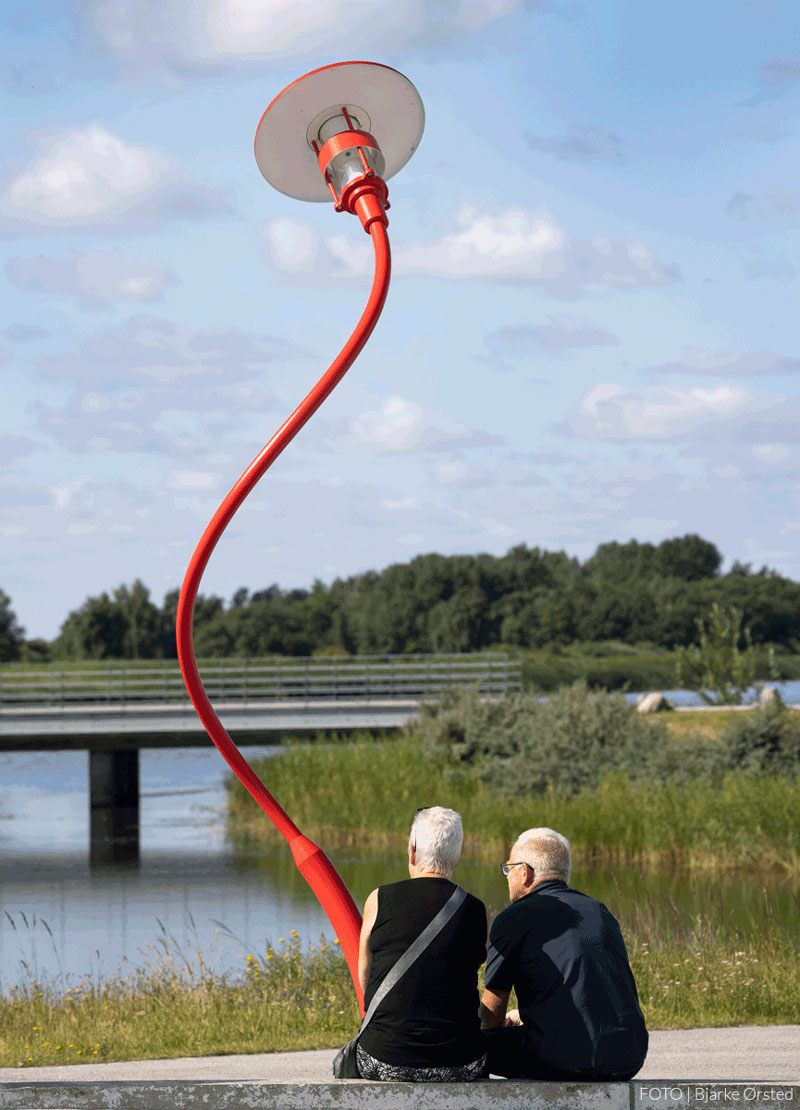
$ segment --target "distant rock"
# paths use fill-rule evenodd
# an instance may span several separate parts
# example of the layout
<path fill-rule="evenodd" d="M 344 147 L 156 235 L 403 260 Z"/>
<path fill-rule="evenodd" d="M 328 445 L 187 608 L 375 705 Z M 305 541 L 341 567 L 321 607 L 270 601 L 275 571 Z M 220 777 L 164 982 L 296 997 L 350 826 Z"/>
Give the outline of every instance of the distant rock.
<path fill-rule="evenodd" d="M 675 705 L 661 693 L 657 692 L 653 692 L 642 696 L 637 703 L 637 711 L 640 713 L 651 713 L 675 710 Z"/>
<path fill-rule="evenodd" d="M 776 705 L 781 706 L 784 704 L 779 690 L 774 686 L 764 686 L 759 695 L 758 704 L 762 706 Z"/>

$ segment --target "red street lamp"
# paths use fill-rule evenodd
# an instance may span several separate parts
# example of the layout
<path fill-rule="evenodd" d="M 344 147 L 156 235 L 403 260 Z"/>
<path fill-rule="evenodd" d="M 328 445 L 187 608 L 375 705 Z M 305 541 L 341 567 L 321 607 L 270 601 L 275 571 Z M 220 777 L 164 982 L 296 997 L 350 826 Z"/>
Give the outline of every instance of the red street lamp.
<path fill-rule="evenodd" d="M 401 73 L 381 64 L 358 61 L 338 63 L 317 69 L 292 83 L 275 98 L 263 114 L 255 136 L 255 157 L 262 175 L 279 191 L 302 200 L 323 201 L 333 197 L 336 210 L 357 214 L 374 245 L 375 269 L 369 300 L 355 329 L 333 363 L 238 479 L 209 522 L 192 557 L 181 588 L 176 621 L 178 657 L 188 693 L 206 731 L 240 781 L 289 843 L 295 862 L 322 905 L 342 945 L 363 1013 L 363 993 L 358 982 L 358 950 L 361 916 L 347 888 L 324 852 L 303 835 L 245 760 L 215 714 L 199 676 L 193 646 L 193 611 L 202 575 L 216 544 L 238 508 L 265 472 L 333 390 L 364 347 L 383 309 L 390 277 L 390 251 L 387 234 L 388 179 L 405 165 L 418 145 L 424 126 L 424 108 L 415 87 Z"/>

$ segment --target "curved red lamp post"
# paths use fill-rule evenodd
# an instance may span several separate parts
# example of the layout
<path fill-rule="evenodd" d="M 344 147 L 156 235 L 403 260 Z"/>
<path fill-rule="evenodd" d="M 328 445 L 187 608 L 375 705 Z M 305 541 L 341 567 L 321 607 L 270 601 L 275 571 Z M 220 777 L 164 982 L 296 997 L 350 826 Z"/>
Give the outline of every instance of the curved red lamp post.
<path fill-rule="evenodd" d="M 187 690 L 206 731 L 240 781 L 288 842 L 295 862 L 322 905 L 341 944 L 363 1013 L 363 993 L 358 982 L 358 950 L 361 916 L 347 888 L 325 853 L 302 833 L 244 759 L 217 716 L 205 692 L 195 660 L 192 625 L 195 601 L 204 569 L 227 524 L 258 481 L 340 381 L 365 345 L 383 309 L 390 277 L 390 252 L 387 233 L 388 190 L 385 181 L 407 162 L 419 142 L 424 124 L 423 105 L 412 83 L 392 68 L 369 62 L 345 62 L 317 69 L 289 85 L 267 108 L 256 131 L 255 156 L 264 178 L 280 191 L 303 200 L 334 200 L 336 210 L 356 213 L 374 245 L 375 269 L 369 300 L 356 327 L 334 362 L 238 479 L 207 526 L 189 564 L 180 593 L 176 622 L 178 656 Z M 372 132 L 381 136 L 381 147 Z"/>

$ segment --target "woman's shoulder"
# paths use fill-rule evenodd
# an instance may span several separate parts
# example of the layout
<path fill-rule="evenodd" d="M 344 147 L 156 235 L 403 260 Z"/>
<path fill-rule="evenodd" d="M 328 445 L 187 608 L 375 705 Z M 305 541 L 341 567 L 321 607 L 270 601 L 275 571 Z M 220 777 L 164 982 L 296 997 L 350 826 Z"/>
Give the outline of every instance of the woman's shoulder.
<path fill-rule="evenodd" d="M 452 880 L 441 877 L 427 877 L 410 878 L 380 885 L 377 889 L 379 894 L 384 892 L 407 896 L 415 892 L 429 892 L 438 888 L 444 888 L 450 894 L 460 885 Z M 467 902 L 484 907 L 484 903 L 476 896 L 464 888 Z"/>
<path fill-rule="evenodd" d="M 474 895 L 467 891 L 467 896 L 465 904 L 468 913 L 477 918 L 481 919 L 484 923 L 484 929 L 487 918 L 487 910 L 484 902 Z"/>
<path fill-rule="evenodd" d="M 414 898 L 416 894 L 420 897 L 428 897 L 436 887 L 445 887 L 451 894 L 459 885 L 451 880 L 436 878 L 409 878 L 391 883 L 380 885 L 376 891 L 378 898 L 385 901 L 397 899 L 408 900 Z M 486 915 L 486 908 L 484 902 L 476 896 L 465 889 L 466 898 L 465 905 L 471 908 L 473 912 L 477 910 Z"/>

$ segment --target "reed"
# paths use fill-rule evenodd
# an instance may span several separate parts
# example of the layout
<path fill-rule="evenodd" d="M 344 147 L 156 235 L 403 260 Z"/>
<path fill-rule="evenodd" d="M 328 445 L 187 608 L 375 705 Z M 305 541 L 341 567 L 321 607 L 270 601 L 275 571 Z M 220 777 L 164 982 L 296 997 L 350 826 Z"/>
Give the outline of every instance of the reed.
<path fill-rule="evenodd" d="M 347 967 L 337 942 L 330 944 L 324 937 L 304 950 L 296 931 L 266 946 L 264 952 L 243 954 L 240 973 L 221 973 L 214 970 L 216 951 L 204 952 L 190 942 L 184 949 L 162 928 L 149 949 L 145 966 L 132 972 L 124 969 L 106 979 L 88 978 L 70 986 L 63 978 L 46 981 L 32 979 L 7 991 L 0 999 L 0 1065 L 28 1067 L 58 1064 L 300 1050 L 345 1042 L 358 1022 L 358 1009 Z M 217 945 L 230 939 L 219 935 Z"/>
<path fill-rule="evenodd" d="M 650 1028 L 689 1028 L 751 1024 L 779 1024 L 795 1022 L 800 1008 L 800 967 L 797 960 L 797 937 L 779 922 L 765 891 L 763 909 L 770 927 L 755 928 L 758 911 L 754 908 L 753 930 L 733 927 L 720 907 L 681 925 L 680 909 L 670 898 L 648 897 L 626 915 L 623 926 L 643 1011 Z"/>
<path fill-rule="evenodd" d="M 213 970 L 217 954 L 189 944 L 184 950 L 161 927 L 143 969 L 70 985 L 62 979 L 46 982 L 31 980 L 0 995 L 0 1066 L 20 1068 L 58 1064 L 300 1050 L 338 1047 L 355 1033 L 359 1018 L 352 984 L 340 947 L 323 939 L 304 948 L 295 930 L 260 953 L 243 954 L 241 971 L 226 975 Z M 662 896 L 646 896 L 621 921 L 649 1029 L 794 1023 L 800 1008 L 800 968 L 796 956 L 796 940 L 778 923 L 767 898 L 764 907 L 773 927 L 746 933 L 731 926 L 723 914 L 708 913 L 683 924 L 677 904 Z M 230 940 L 223 925 L 216 944 Z"/>
<path fill-rule="evenodd" d="M 333 847 L 382 846 L 404 851 L 410 816 L 422 804 L 448 805 L 461 813 L 465 830 L 465 851 L 477 859 L 494 861 L 513 841 L 520 829 L 542 824 L 560 829 L 570 839 L 576 857 L 598 862 L 624 860 L 655 867 L 675 864 L 688 869 L 775 868 L 792 875 L 800 874 L 800 779 L 733 772 L 709 781 L 691 780 L 679 785 L 672 782 L 632 781 L 620 773 L 604 776 L 597 788 L 564 797 L 552 789 L 534 797 L 498 797 L 490 788 L 440 756 L 426 753 L 412 737 L 392 741 L 331 745 L 315 742 L 291 746 L 282 757 L 253 765 L 305 833 Z M 270 841 L 277 835 L 237 781 L 229 782 L 228 831 L 235 844 L 247 848 Z"/>

